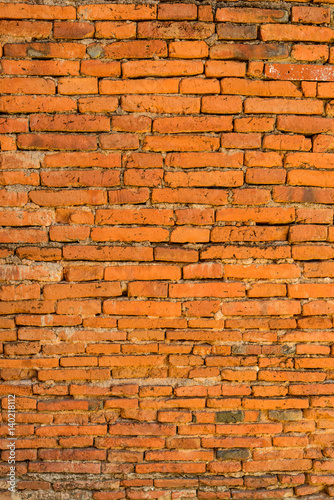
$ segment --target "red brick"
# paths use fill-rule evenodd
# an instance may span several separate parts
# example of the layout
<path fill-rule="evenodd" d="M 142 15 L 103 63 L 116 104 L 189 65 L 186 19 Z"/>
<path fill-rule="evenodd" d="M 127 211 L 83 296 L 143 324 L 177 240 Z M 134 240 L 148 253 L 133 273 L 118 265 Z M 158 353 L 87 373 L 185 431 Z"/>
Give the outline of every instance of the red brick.
<path fill-rule="evenodd" d="M 220 92 L 220 85 L 218 80 L 213 78 L 211 79 L 198 78 L 194 77 L 195 78 L 190 78 L 182 79 L 180 83 L 180 93 L 183 94 L 191 93 L 192 94 L 215 94 Z"/>
<path fill-rule="evenodd" d="M 215 190 L 213 189 L 210 190 L 197 188 L 197 189 L 186 188 L 172 189 L 165 188 L 163 189 L 154 189 L 152 195 L 152 203 L 185 203 L 215 205 L 223 205 L 227 204 L 227 200 L 228 192 L 220 189 Z"/>
<path fill-rule="evenodd" d="M 315 82 L 307 82 L 303 81 L 302 83 L 301 81 L 301 86 L 304 96 L 309 97 L 316 97 L 317 89 L 317 83 Z"/>
<path fill-rule="evenodd" d="M 290 316 L 296 314 L 300 314 L 300 310 L 301 310 L 299 301 L 282 301 L 264 301 L 260 302 L 254 301 L 242 302 L 234 302 L 224 303 L 222 307 L 222 311 L 225 316 L 236 316 L 240 315 L 251 316 L 286 315 Z"/>
<path fill-rule="evenodd" d="M 31 191 L 29 194 L 31 201 L 41 206 L 53 206 L 97 204 L 105 204 L 107 196 L 105 192 L 101 190 L 78 190 L 56 191 L 58 192 L 43 190 L 41 191 Z M 66 194 L 65 199 L 64 198 L 65 192 Z"/>
<path fill-rule="evenodd" d="M 143 61 L 139 62 L 133 61 L 122 63 L 122 73 L 125 79 L 126 78 L 153 77 L 151 76 L 160 77 L 185 76 L 203 74 L 203 63 L 199 61 L 189 61 L 185 60 L 173 61 L 157 61 Z"/>
<path fill-rule="evenodd" d="M 237 168 L 243 165 L 243 153 L 220 152 L 218 153 L 171 153 L 166 155 L 166 164 L 167 166 L 187 168 L 212 167 L 233 168 Z"/>
<path fill-rule="evenodd" d="M 84 247 L 80 246 L 74 246 L 64 247 L 63 253 L 66 260 L 73 260 L 114 261 L 112 260 L 121 261 L 153 261 L 153 250 L 150 248 L 146 248 L 120 247 L 122 246 L 114 247 L 105 247 L 89 245 Z"/>
<path fill-rule="evenodd" d="M 18 58 L 23 58 L 27 56 L 33 56 L 41 58 L 46 58 L 55 57 L 63 59 L 79 59 L 85 57 L 85 48 L 83 45 L 76 43 L 47 43 L 16 44 L 6 44 L 4 47 L 4 54 L 9 57 Z"/>
<path fill-rule="evenodd" d="M 247 23 L 281 22 L 285 22 L 289 19 L 286 11 L 275 9 L 245 8 L 227 8 L 229 7 L 221 8 L 218 7 L 216 14 L 216 20 L 222 22 Z"/>
<path fill-rule="evenodd" d="M 152 169 L 147 171 L 143 169 L 136 170 L 129 170 L 125 171 L 124 176 L 124 184 L 127 186 L 157 186 L 161 185 L 163 177 L 163 170 L 159 169 Z M 113 193 L 109 191 L 109 198 L 111 202 L 113 198 Z M 136 202 L 135 190 L 133 193 L 133 203 L 137 203 Z M 140 191 L 138 194 L 138 201 L 140 201 L 141 195 Z"/>
<path fill-rule="evenodd" d="M 278 135 L 268 135 L 264 137 L 263 144 L 264 149 L 285 150 L 309 151 L 312 147 L 311 140 L 305 137 L 297 135 L 287 135 L 282 134 Z"/>
<path fill-rule="evenodd" d="M 28 130 L 28 126 L 27 119 L 25 118 L 19 118 L 5 117 L 1 119 L 0 128 L 0 132 L 3 133 L 23 132 L 27 132 Z"/>
<path fill-rule="evenodd" d="M 243 77 L 246 71 L 246 67 L 245 63 L 238 62 L 234 61 L 207 61 L 205 65 L 205 75 L 208 77 Z"/>
<path fill-rule="evenodd" d="M 120 296 L 122 293 L 120 283 L 93 283 L 91 284 L 67 284 L 45 285 L 43 289 L 43 294 L 46 299 L 55 300 L 67 298 L 88 297 L 101 297 Z"/>
<path fill-rule="evenodd" d="M 168 283 L 146 282 L 133 282 L 128 285 L 128 296 L 145 297 L 168 297 Z"/>
<path fill-rule="evenodd" d="M 330 23 L 330 9 L 321 7 L 312 7 L 294 6 L 292 9 L 292 22 L 306 23 L 315 24 Z"/>
<path fill-rule="evenodd" d="M 284 184 L 286 180 L 286 171 L 283 169 L 267 168 L 253 168 L 247 170 L 245 179 L 248 184 Z"/>
<path fill-rule="evenodd" d="M 136 24 L 132 22 L 116 21 L 112 21 L 108 22 L 95 22 L 95 38 L 103 38 L 130 39 L 135 38 L 136 34 Z"/>
<path fill-rule="evenodd" d="M 303 108 L 302 102 L 295 99 L 277 99 L 279 98 L 271 99 L 247 98 L 244 105 L 246 113 L 269 113 L 300 114 L 323 114 L 323 105 L 321 102 L 314 100 L 306 100 Z"/>
<path fill-rule="evenodd" d="M 315 65 L 281 64 L 271 64 L 267 63 L 265 67 L 265 76 L 278 80 L 296 80 L 325 81 L 333 81 L 334 77 L 334 74 L 330 66 Z M 301 28 L 300 35 L 300 40 L 304 40 L 302 33 L 306 27 L 302 26 L 296 28 Z M 311 30 L 317 30 L 317 28 L 310 27 Z M 328 28 L 318 28 L 323 30 L 323 29 L 328 30 Z M 333 36 L 331 32 L 329 36 Z"/>
<path fill-rule="evenodd" d="M 129 4 L 125 5 L 119 4 L 114 5 L 92 4 L 79 6 L 78 13 L 79 18 L 94 20 L 135 20 L 154 19 L 156 16 L 156 6 L 153 5 L 143 4 L 139 10 L 136 4 Z"/>
<path fill-rule="evenodd" d="M 298 266 L 294 264 L 281 264 L 253 265 L 244 266 L 229 264 L 224 265 L 224 276 L 231 278 L 246 279 L 292 279 L 300 277 L 300 270 Z"/>
<path fill-rule="evenodd" d="M 36 96 L 32 97 L 26 96 L 9 96 L 0 98 L 0 110 L 4 113 L 36 113 L 43 112 L 52 113 L 72 111 L 76 111 L 76 102 L 71 98 L 59 96 L 48 97 Z"/>
<path fill-rule="evenodd" d="M 60 131 L 87 132 L 110 131 L 110 121 L 108 117 L 98 116 L 100 117 L 83 116 L 72 114 L 48 116 L 42 114 L 31 115 L 30 120 L 30 130 L 35 131 Z"/>
<path fill-rule="evenodd" d="M 178 39 L 205 39 L 214 34 L 215 27 L 213 23 L 193 22 L 181 22 L 177 21 L 173 22 L 159 21 L 161 22 L 143 22 L 138 25 L 138 32 L 137 34 L 138 38 Z"/>
<path fill-rule="evenodd" d="M 168 47 L 169 53 L 169 57 L 182 59 L 187 58 L 191 59 L 194 58 L 203 58 L 208 56 L 208 52 L 209 50 L 207 44 L 203 41 L 184 41 L 182 42 L 171 42 Z"/>
<path fill-rule="evenodd" d="M 214 213 L 212 209 L 185 209 L 183 210 L 175 210 L 176 219 L 176 223 L 181 225 L 182 224 L 207 225 L 214 222 Z"/>
<path fill-rule="evenodd" d="M 67 77 L 69 78 L 60 78 L 58 82 L 58 93 L 61 94 L 73 95 L 82 94 L 94 94 L 98 93 L 98 83 L 96 78 L 83 77 L 75 78 Z"/>
<path fill-rule="evenodd" d="M 74 150 L 78 149 L 89 150 L 93 150 L 97 149 L 97 143 L 96 138 L 92 136 L 76 135 L 50 134 L 19 134 L 17 140 L 18 146 L 20 149 L 53 150 Z"/>
<path fill-rule="evenodd" d="M 257 38 L 257 26 L 239 26 L 224 24 L 226 25 L 218 25 L 217 28 L 218 39 L 229 40 L 253 40 Z"/>
<path fill-rule="evenodd" d="M 288 117 L 280 116 L 278 119 L 278 123 L 277 125 L 278 129 L 287 132 L 305 133 L 309 134 L 311 130 L 313 134 L 314 133 L 331 132 L 333 129 L 333 123 L 334 123 L 332 118 L 310 117 L 304 117 L 301 122 L 300 117 L 296 116 L 292 116 Z"/>
<path fill-rule="evenodd" d="M 273 471 L 296 471 L 307 470 L 311 469 L 312 465 L 312 461 L 307 459 L 303 460 L 301 459 L 299 460 L 278 460 L 258 461 L 249 463 L 244 463 L 243 468 L 244 472 Z"/>
<path fill-rule="evenodd" d="M 159 5 L 158 10 L 158 19 L 165 20 L 177 20 L 182 19 L 189 20 L 197 18 L 197 9 L 196 5 L 192 4 L 183 4 L 181 3 L 176 5 L 170 4 L 163 4 Z"/>
<path fill-rule="evenodd" d="M 106 57 L 112 59 L 147 59 L 153 57 L 167 57 L 167 46 L 166 42 L 160 41 L 144 41 L 136 40 L 134 41 L 120 42 L 116 42 L 109 45 L 105 46 L 104 52 Z"/>
<path fill-rule="evenodd" d="M 41 184 L 45 186 L 60 187 L 65 187 L 72 186 L 76 187 L 89 186 L 97 186 L 99 187 L 104 186 L 113 187 L 120 184 L 120 179 L 119 172 L 111 171 L 101 171 L 95 170 L 94 173 L 90 171 L 81 172 L 69 170 L 64 172 L 59 171 L 49 172 L 42 172 L 41 177 Z M 87 223 L 85 222 L 92 223 L 93 216 L 91 214 L 85 213 L 80 216 L 79 212 L 72 212 L 69 216 L 67 220 L 61 220 L 60 212 L 58 211 L 60 220 L 57 222 Z M 66 219 L 65 212 L 62 216 Z"/>
<path fill-rule="evenodd" d="M 332 213 L 331 209 L 313 209 L 303 208 L 296 210 L 296 221 L 302 223 L 327 224 L 331 224 L 333 220 L 332 217 L 333 213 Z"/>
<path fill-rule="evenodd" d="M 269 81 L 251 80 L 245 80 L 238 78 L 224 78 L 221 82 L 221 90 L 223 94 L 228 94 L 255 95 L 267 97 L 273 96 L 282 97 L 302 97 L 301 93 L 293 83 L 288 81 L 282 82 Z"/>
<path fill-rule="evenodd" d="M 210 49 L 210 58 L 215 59 L 228 59 L 247 60 L 270 59 L 270 60 L 285 59 L 288 55 L 288 47 L 284 44 L 270 44 L 234 44 L 233 45 L 219 44 L 213 45 Z M 282 26 L 281 25 L 277 25 L 279 30 Z"/>
<path fill-rule="evenodd" d="M 0 280 L 3 281 L 11 280 L 16 281 L 24 280 L 43 281 L 61 281 L 61 271 L 58 265 L 41 265 L 34 265 L 30 266 L 24 265 L 3 265 L 0 272 Z"/>
<path fill-rule="evenodd" d="M 154 151 L 172 151 L 176 150 L 181 151 L 213 151 L 218 150 L 220 145 L 218 138 L 203 136 L 181 136 L 170 134 L 167 136 L 146 136 L 143 146 L 143 150 Z"/>
<path fill-rule="evenodd" d="M 198 262 L 198 254 L 197 250 L 172 248 L 156 247 L 154 250 L 154 257 L 156 261 L 184 262 Z"/>
<path fill-rule="evenodd" d="M 303 2 L 290 7 L 272 6 L 199 5 L 182 2 L 65 5 L 0 4 L 0 33 L 4 35 L 0 103 L 1 186 L 0 344 L 3 409 L 8 410 L 8 392 L 16 394 L 17 475 L 43 473 L 45 478 L 23 478 L 17 484 L 19 491 L 54 491 L 56 495 L 106 499 L 144 498 L 276 498 L 332 494 L 333 422 L 332 354 L 334 250 L 333 122 L 334 102 L 332 30 L 329 5 Z M 7 430 L 3 424 L 2 460 L 9 460 Z M 74 484 L 72 475 L 85 474 Z"/>
<path fill-rule="evenodd" d="M 293 187 L 284 186 L 280 187 L 273 187 L 273 200 L 277 202 L 287 202 L 310 203 L 322 203 L 329 204 L 333 203 L 334 197 L 334 191 L 329 188 L 325 189 L 308 187 Z"/>
<path fill-rule="evenodd" d="M 127 203 L 137 204 L 145 202 L 149 197 L 149 189 L 141 187 L 143 188 L 133 188 L 121 189 L 108 192 L 108 198 L 110 204 L 129 204 Z"/>
<path fill-rule="evenodd" d="M 231 283 L 227 284 L 216 283 L 214 282 L 210 282 L 208 283 L 202 283 L 172 284 L 169 287 L 169 296 L 178 298 L 181 297 L 243 297 L 245 293 L 244 285 Z"/>
<path fill-rule="evenodd" d="M 240 113 L 242 110 L 242 103 L 241 98 L 234 96 L 225 97 L 223 96 L 205 96 L 202 100 L 201 112 L 206 113 L 214 113 L 229 114 Z"/>
<path fill-rule="evenodd" d="M 49 60 L 43 61 L 44 60 L 28 61 L 19 61 L 9 59 L 2 62 L 3 68 L 3 72 L 6 74 L 40 76 L 51 76 L 74 75 L 79 75 L 79 61 L 53 61 Z"/>
<path fill-rule="evenodd" d="M 100 96 L 96 97 L 83 97 L 78 100 L 78 105 L 80 113 L 108 113 L 112 112 L 116 110 L 118 106 L 118 98 L 114 97 L 107 97 Z M 73 91 L 77 88 L 74 86 Z"/>
<path fill-rule="evenodd" d="M 235 118 L 234 123 L 234 130 L 237 132 L 269 132 L 274 130 L 275 119 L 271 117 L 248 117 L 246 118 Z M 264 143 L 267 138 L 272 136 L 264 136 Z"/>
<path fill-rule="evenodd" d="M 120 76 L 121 72 L 121 64 L 115 61 L 83 60 L 80 67 L 81 74 L 90 76 L 95 77 L 115 77 Z"/>
<path fill-rule="evenodd" d="M 42 6 L 39 8 L 33 5 L 21 3 L 22 4 L 0 4 L 0 14 L 2 18 L 17 19 L 27 18 L 36 19 L 75 19 L 75 7 L 46 6 Z"/>
<path fill-rule="evenodd" d="M 52 212 L 46 210 L 38 212 L 30 211 L 25 211 L 19 210 L 15 211 L 1 210 L 0 213 L 0 221 L 3 226 L 47 226 L 51 225 L 52 219 Z"/>
<path fill-rule="evenodd" d="M 198 19 L 204 21 L 213 21 L 213 15 L 212 6 L 210 5 L 200 5 L 198 8 Z"/>
<path fill-rule="evenodd" d="M 258 190 L 250 188 L 245 188 L 247 189 L 235 190 L 233 193 L 233 204 L 252 205 L 252 204 L 256 205 L 260 205 L 265 204 L 269 201 L 270 197 L 270 192 L 264 189 Z"/>
<path fill-rule="evenodd" d="M 163 241 L 165 242 L 169 240 L 169 230 L 162 228 L 97 228 L 93 228 L 91 232 L 91 239 L 94 241 L 121 241 L 119 242 L 128 241 L 151 241 L 158 242 Z"/>
<path fill-rule="evenodd" d="M 100 143 L 101 149 L 138 149 L 139 145 L 139 138 L 134 134 L 121 134 L 115 133 L 113 134 L 104 134 L 99 136 Z"/>
<path fill-rule="evenodd" d="M 131 302 L 106 300 L 103 305 L 103 311 L 110 315 L 122 315 L 143 316 L 150 315 L 148 316 L 169 317 L 180 316 L 181 306 L 179 303 L 154 301 L 133 301 Z"/>
<path fill-rule="evenodd" d="M 299 44 L 293 46 L 292 50 L 292 54 L 293 58 L 299 61 L 303 61 L 310 62 L 312 61 L 316 62 L 324 62 L 328 60 L 329 54 L 329 50 L 327 46 L 323 45 L 305 45 Z M 308 82 L 303 82 L 306 83 Z"/>
<path fill-rule="evenodd" d="M 313 149 L 314 152 L 323 152 L 332 151 L 333 149 L 333 144 L 330 136 L 324 135 L 318 135 L 315 140 L 314 142 Z"/>
<path fill-rule="evenodd" d="M 93 167 L 108 168 L 121 167 L 121 155 L 118 153 L 98 153 L 78 152 L 73 153 L 58 153 L 46 155 L 44 159 L 44 165 L 47 167 L 62 167 L 65 165 L 68 167 L 75 167 L 86 168 Z"/>
<path fill-rule="evenodd" d="M 161 133 L 186 132 L 212 132 L 229 131 L 233 129 L 232 118 L 228 116 L 211 116 L 207 117 L 174 117 L 158 118 L 153 121 L 153 131 Z M 210 144 L 208 141 L 208 149 Z"/>
<path fill-rule="evenodd" d="M 114 80 L 104 79 L 100 81 L 99 88 L 101 94 L 154 94 L 167 93 L 171 94 L 178 93 L 179 79 L 175 78 L 157 78 L 146 80 L 141 79 L 123 80 Z"/>
<path fill-rule="evenodd" d="M 158 210 L 148 208 L 146 209 L 134 209 L 108 209 L 110 210 L 103 209 L 97 210 L 95 220 L 98 225 L 111 224 L 130 224 L 165 225 L 174 225 L 173 215 L 173 211 L 169 209 L 156 211 Z"/>
<path fill-rule="evenodd" d="M 169 172 L 165 174 L 165 185 L 173 187 L 187 186 L 192 187 L 200 187 L 204 186 L 211 187 L 232 187 L 241 186 L 243 183 L 243 175 L 242 171 L 223 171 L 215 170 L 210 172 L 186 172 L 182 173 L 178 172 Z"/>
<path fill-rule="evenodd" d="M 110 379 L 110 369 L 90 369 L 71 369 L 45 370 L 39 370 L 38 375 L 39 380 L 101 380 Z"/>
<path fill-rule="evenodd" d="M 330 29 L 325 27 L 304 26 L 288 25 L 261 25 L 261 39 L 264 41 L 303 41 L 326 42 L 330 42 L 332 39 L 332 33 Z"/>
<path fill-rule="evenodd" d="M 61 39 L 76 39 L 91 38 L 94 34 L 94 25 L 89 23 L 81 22 L 72 22 L 64 21 L 62 22 L 54 22 L 54 37 Z"/>
<path fill-rule="evenodd" d="M 200 99 L 196 98 L 179 96 L 180 97 L 168 96 L 151 96 L 126 96 L 122 97 L 121 102 L 122 110 L 130 112 L 140 112 L 163 113 L 187 114 L 198 113 L 200 109 Z"/>
<path fill-rule="evenodd" d="M 2 20 L 0 23 L 0 34 L 17 38 L 22 38 L 23 36 L 26 40 L 33 39 L 49 38 L 52 30 L 52 22 L 43 22 L 37 21 L 33 22 L 29 21 L 12 21 Z M 6 4 L 2 5 L 6 8 Z"/>

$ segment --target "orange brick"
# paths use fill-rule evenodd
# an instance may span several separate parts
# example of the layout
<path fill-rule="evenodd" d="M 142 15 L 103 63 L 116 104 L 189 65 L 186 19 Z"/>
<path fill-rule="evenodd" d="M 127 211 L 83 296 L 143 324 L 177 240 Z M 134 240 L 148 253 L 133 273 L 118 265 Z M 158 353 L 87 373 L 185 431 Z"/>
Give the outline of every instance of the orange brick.
<path fill-rule="evenodd" d="M 1 66 L 0 129 L 0 224 L 0 368 L 3 420 L 1 445 L 4 477 L 9 471 L 8 428 L 13 405 L 8 394 L 15 394 L 17 483 L 21 495 L 88 496 L 95 500 L 255 498 L 333 495 L 334 418 L 332 329 L 334 310 L 334 213 L 334 83 L 331 11 L 329 4 L 301 2 L 292 5 L 238 6 L 218 1 L 216 7 L 185 1 L 152 3 L 122 2 L 57 5 L 51 0 L 45 6 L 19 2 L 0 3 Z M 20 478 L 25 474 L 43 474 L 43 478 Z"/>
<path fill-rule="evenodd" d="M 176 58 L 181 58 L 179 59 L 188 58 L 190 59 L 195 58 L 203 58 L 208 56 L 209 50 L 207 44 L 203 41 L 184 41 L 182 42 L 171 42 L 169 45 L 169 57 Z M 189 7 L 194 7 L 196 6 L 188 4 Z"/>
<path fill-rule="evenodd" d="M 160 22 L 144 22 L 139 24 L 138 29 L 138 38 L 178 39 L 205 39 L 210 37 L 214 32 L 215 27 L 213 23 L 191 22 L 183 21 L 185 22 L 174 21 L 173 23 L 166 21 L 162 21 Z"/>

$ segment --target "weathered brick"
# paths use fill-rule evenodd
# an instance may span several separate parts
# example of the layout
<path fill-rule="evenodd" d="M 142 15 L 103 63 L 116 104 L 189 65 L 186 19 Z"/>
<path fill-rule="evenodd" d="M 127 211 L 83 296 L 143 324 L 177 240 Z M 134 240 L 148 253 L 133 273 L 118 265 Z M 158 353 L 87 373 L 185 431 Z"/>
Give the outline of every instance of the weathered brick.
<path fill-rule="evenodd" d="M 299 44 L 293 46 L 292 50 L 292 54 L 293 58 L 299 61 L 308 61 L 306 62 L 317 61 L 324 62 L 328 60 L 329 54 L 329 50 L 327 46 L 323 45 L 305 45 Z M 308 81 L 303 83 L 309 83 Z"/>
<path fill-rule="evenodd" d="M 4 55 L 8 57 L 19 58 L 30 57 L 34 58 L 38 57 L 39 59 L 57 57 L 63 59 L 82 59 L 85 55 L 85 47 L 78 43 L 40 43 L 20 44 L 17 43 L 13 44 L 5 44 L 4 49 Z"/>
<path fill-rule="evenodd" d="M 27 40 L 34 39 L 48 38 L 50 36 L 52 29 L 52 22 L 34 21 L 14 21 L 0 20 L 0 31 L 1 35 L 10 36 L 17 38 L 23 38 Z M 6 8 L 6 6 L 8 10 L 8 4 L 1 4 Z"/>
<path fill-rule="evenodd" d="M 61 22 L 54 22 L 54 37 L 61 39 L 76 39 L 91 38 L 94 34 L 94 25 L 89 23 L 81 22 L 73 22 L 63 21 Z"/>
<path fill-rule="evenodd" d="M 92 4 L 78 7 L 78 14 L 79 18 L 93 20 L 133 20 L 154 19 L 156 16 L 156 7 L 152 5 L 146 4 L 141 5 L 140 9 L 138 9 L 136 4 L 129 4 L 125 5 L 119 4 L 114 5 Z"/>
<path fill-rule="evenodd" d="M 51 80 L 47 80 L 40 78 L 19 77 L 15 77 L 9 78 L 4 77 L 0 79 L 0 87 L 1 93 L 6 94 L 55 94 L 55 83 Z"/>
<path fill-rule="evenodd" d="M 330 21 L 330 9 L 321 7 L 312 7 L 294 6 L 292 9 L 292 22 L 299 22 L 312 24 L 316 24 L 329 23 Z"/>
<path fill-rule="evenodd" d="M 287 81 L 283 82 L 267 81 L 251 80 L 247 80 L 232 78 L 224 78 L 221 82 L 221 90 L 223 94 L 231 94 L 231 93 L 243 95 L 254 95 L 268 97 L 272 96 L 297 97 L 301 97 L 302 95 L 295 85 L 291 82 Z"/>
<path fill-rule="evenodd" d="M 246 113 L 258 113 L 265 114 L 263 113 L 292 114 L 322 114 L 323 110 L 323 106 L 321 102 L 314 100 L 309 100 L 305 101 L 305 107 L 303 107 L 302 103 L 295 99 L 277 99 L 279 98 L 271 99 L 247 98 L 245 102 L 244 107 Z"/>
<path fill-rule="evenodd" d="M 210 49 L 210 58 L 215 59 L 226 59 L 249 60 L 255 60 L 259 59 L 270 60 L 285 59 L 288 55 L 288 49 L 286 45 L 282 44 L 235 44 L 231 45 L 221 44 L 215 44 Z M 282 27 L 280 24 L 279 29 Z"/>
<path fill-rule="evenodd" d="M 184 41 L 180 42 L 170 42 L 168 49 L 169 53 L 169 57 L 176 58 L 180 58 L 182 59 L 187 58 L 191 59 L 192 58 L 200 58 L 207 57 L 209 52 L 208 45 L 203 41 Z"/>
<path fill-rule="evenodd" d="M 114 21 L 108 22 L 95 22 L 95 38 L 103 38 L 130 39 L 135 38 L 136 34 L 136 25 L 134 22 Z"/>
<path fill-rule="evenodd" d="M 304 41 L 325 42 L 330 42 L 333 38 L 333 33 L 330 28 L 322 27 L 307 26 L 285 25 L 276 25 L 261 25 L 261 39 L 265 41 Z"/>
<path fill-rule="evenodd" d="M 146 41 L 134 40 L 136 41 L 118 42 L 105 46 L 104 53 L 107 58 L 116 59 L 145 59 L 153 57 L 167 57 L 167 46 L 166 42 L 160 41 Z"/>
<path fill-rule="evenodd" d="M 216 26 L 212 23 L 208 23 L 187 21 L 180 22 L 180 21 L 171 22 L 162 21 L 158 22 L 143 22 L 138 24 L 138 38 L 147 38 L 170 39 L 205 39 L 210 37 L 214 32 Z"/>
<path fill-rule="evenodd" d="M 179 79 L 175 78 L 159 78 L 155 79 L 151 79 L 145 80 L 141 79 L 125 80 L 114 80 L 104 79 L 100 81 L 99 89 L 101 94 L 152 94 L 169 93 L 173 94 L 178 92 Z"/>
<path fill-rule="evenodd" d="M 175 61 L 171 60 L 163 61 L 157 61 L 143 61 L 139 62 L 133 61 L 122 63 L 122 73 L 125 78 L 130 78 L 149 77 L 153 76 L 160 77 L 185 76 L 203 74 L 203 63 L 199 61 L 191 61 L 183 60 Z"/>
<path fill-rule="evenodd" d="M 217 21 L 229 22 L 242 23 L 252 23 L 275 22 L 286 22 L 288 18 L 286 11 L 274 9 L 246 8 L 231 8 L 225 7 L 223 8 L 218 8 L 216 13 L 216 17 Z"/>
<path fill-rule="evenodd" d="M 200 98 L 165 96 L 147 96 L 126 96 L 122 97 L 121 104 L 123 110 L 130 112 L 141 112 L 162 113 L 187 114 L 198 113 L 200 108 Z"/>

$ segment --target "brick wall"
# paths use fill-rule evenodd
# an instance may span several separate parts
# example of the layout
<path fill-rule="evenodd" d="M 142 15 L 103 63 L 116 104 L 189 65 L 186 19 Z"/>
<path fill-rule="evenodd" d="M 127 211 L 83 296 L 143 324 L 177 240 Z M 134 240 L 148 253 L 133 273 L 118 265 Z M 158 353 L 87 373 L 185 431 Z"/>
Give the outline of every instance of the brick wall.
<path fill-rule="evenodd" d="M 296 2 L 191 2 L 51 2 L 0 3 L 0 29 L 3 55 L 0 80 L 1 206 L 0 330 L 2 354 L 0 364 L 2 406 L 0 499 L 11 498 L 6 481 L 8 466 L 7 394 L 16 394 L 16 464 L 18 499 L 38 500 L 191 499 L 255 499 L 304 498 L 318 500 L 334 496 L 334 370 L 332 318 L 334 311 L 334 173 L 334 54 L 331 4 Z"/>

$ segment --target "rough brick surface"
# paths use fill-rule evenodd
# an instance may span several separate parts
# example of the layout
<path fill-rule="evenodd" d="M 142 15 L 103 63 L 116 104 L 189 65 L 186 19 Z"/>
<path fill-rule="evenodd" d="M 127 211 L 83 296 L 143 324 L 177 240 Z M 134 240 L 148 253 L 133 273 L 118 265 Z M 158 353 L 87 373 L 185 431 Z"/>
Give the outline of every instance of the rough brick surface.
<path fill-rule="evenodd" d="M 20 2 L 0 2 L 1 67 L 0 96 L 0 257 L 1 499 L 43 500 L 236 499 L 270 500 L 283 498 L 317 500 L 334 497 L 334 355 L 333 338 L 334 294 L 334 49 L 333 0 L 296 1 L 146 0 Z M 6 480 L 9 467 L 8 394 L 16 394 L 16 495 L 11 497 Z"/>

